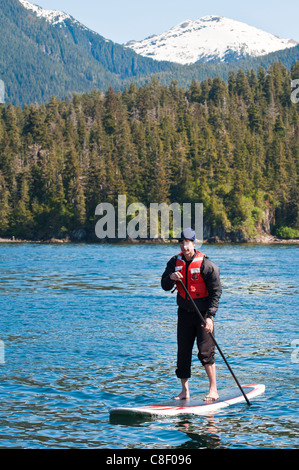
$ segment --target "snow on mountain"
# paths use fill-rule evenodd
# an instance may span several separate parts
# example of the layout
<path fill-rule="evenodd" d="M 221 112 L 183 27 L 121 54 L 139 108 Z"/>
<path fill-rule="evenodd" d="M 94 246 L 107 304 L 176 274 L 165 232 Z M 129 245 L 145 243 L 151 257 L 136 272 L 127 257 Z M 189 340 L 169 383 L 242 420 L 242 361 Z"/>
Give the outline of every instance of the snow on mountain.
<path fill-rule="evenodd" d="M 252 56 L 261 56 L 273 52 L 296 46 L 296 42 L 290 39 L 283 39 L 241 22 L 218 16 L 204 16 L 196 21 L 188 20 L 183 22 L 166 32 L 159 35 L 154 35 L 141 41 L 131 41 L 123 45 L 141 55 L 160 61 L 168 61 L 183 64 L 189 64 L 197 62 L 207 62 L 212 61 L 229 62 Z M 85 30 L 89 29 L 68 14 L 61 11 L 48 10 L 31 3 L 27 0 L 18 0 L 27 10 L 31 10 L 37 17 L 43 18 L 52 25 L 65 26 L 70 21 Z"/>
<path fill-rule="evenodd" d="M 55 25 L 56 24 L 63 23 L 66 19 L 70 19 L 74 21 L 72 17 L 69 15 L 61 11 L 51 10 L 47 10 L 40 7 L 34 4 L 33 4 L 26 0 L 19 0 L 19 1 L 26 9 L 31 10 L 35 13 L 37 17 L 40 17 L 45 19 L 50 23 Z"/>
<path fill-rule="evenodd" d="M 41 7 L 37 5 L 33 4 L 26 0 L 18 0 L 27 10 L 33 11 L 38 18 L 42 18 L 52 25 L 57 26 L 57 25 L 61 27 L 66 25 L 66 21 L 68 20 L 79 27 L 84 30 L 88 30 L 88 28 L 68 14 L 62 11 L 54 10 L 48 10 Z"/>
<path fill-rule="evenodd" d="M 183 22 L 164 33 L 152 36 L 141 41 L 130 41 L 124 45 L 130 48 L 140 55 L 161 61 L 163 60 L 185 64 L 214 61 L 226 62 L 233 61 L 252 56 L 261 56 L 273 52 L 296 46 L 296 42 L 290 39 L 283 39 L 241 22 L 218 16 L 204 16 L 196 21 L 188 20 Z"/>

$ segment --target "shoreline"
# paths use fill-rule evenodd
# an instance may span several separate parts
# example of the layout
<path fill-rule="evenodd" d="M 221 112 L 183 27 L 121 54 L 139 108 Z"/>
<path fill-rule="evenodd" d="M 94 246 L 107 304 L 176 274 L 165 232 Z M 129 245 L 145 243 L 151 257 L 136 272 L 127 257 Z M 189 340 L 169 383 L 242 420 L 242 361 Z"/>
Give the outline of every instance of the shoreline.
<path fill-rule="evenodd" d="M 0 238 L 0 244 L 3 243 L 26 243 L 49 244 L 66 244 L 64 243 L 73 244 L 83 243 L 92 244 L 101 244 L 105 243 L 116 244 L 123 244 L 127 243 L 132 244 L 166 244 L 177 243 L 177 239 L 163 239 L 159 238 L 153 239 L 133 239 L 129 238 L 123 239 L 103 239 L 93 240 L 83 239 L 79 240 L 67 238 L 56 238 L 52 237 L 48 239 L 33 240 L 27 239 L 19 239 L 14 237 L 12 238 Z M 299 239 L 280 239 L 274 236 L 268 235 L 260 235 L 253 239 L 243 240 L 234 240 L 230 239 L 222 240 L 217 237 L 211 237 L 203 240 L 201 244 L 249 244 L 259 244 L 263 245 L 270 244 L 299 244 Z"/>

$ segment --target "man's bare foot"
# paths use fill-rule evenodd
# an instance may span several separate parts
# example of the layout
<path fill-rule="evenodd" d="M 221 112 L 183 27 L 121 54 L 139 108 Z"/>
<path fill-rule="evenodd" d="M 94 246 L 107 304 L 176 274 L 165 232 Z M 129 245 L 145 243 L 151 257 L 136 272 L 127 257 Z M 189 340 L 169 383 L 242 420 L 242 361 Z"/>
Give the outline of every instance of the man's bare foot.
<path fill-rule="evenodd" d="M 188 378 L 182 378 L 181 380 L 182 390 L 180 394 L 178 395 L 173 397 L 174 400 L 186 400 L 190 398 L 189 389 L 189 387 Z"/>
<path fill-rule="evenodd" d="M 217 401 L 219 399 L 219 395 L 218 394 L 216 389 L 216 391 L 210 390 L 208 394 L 204 399 L 206 401 L 210 402 Z"/>
<path fill-rule="evenodd" d="M 188 391 L 183 391 L 178 395 L 173 397 L 174 400 L 186 400 L 190 398 L 190 395 Z"/>

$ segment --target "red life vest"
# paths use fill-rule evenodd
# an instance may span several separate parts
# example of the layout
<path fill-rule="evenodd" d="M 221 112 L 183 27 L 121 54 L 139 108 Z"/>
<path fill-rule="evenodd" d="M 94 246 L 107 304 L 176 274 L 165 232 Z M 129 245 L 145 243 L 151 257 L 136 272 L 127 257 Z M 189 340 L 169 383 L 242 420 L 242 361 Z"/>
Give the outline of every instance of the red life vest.
<path fill-rule="evenodd" d="M 183 259 L 182 251 L 177 257 L 175 271 L 180 271 L 183 276 L 182 280 L 186 287 L 187 287 L 188 291 L 193 299 L 210 296 L 202 275 L 200 271 L 203 261 L 205 255 L 197 250 L 196 254 L 191 262 L 188 267 L 187 280 L 186 277 L 186 263 Z M 176 283 L 178 292 L 185 299 L 187 296 L 183 288 L 179 282 Z"/>

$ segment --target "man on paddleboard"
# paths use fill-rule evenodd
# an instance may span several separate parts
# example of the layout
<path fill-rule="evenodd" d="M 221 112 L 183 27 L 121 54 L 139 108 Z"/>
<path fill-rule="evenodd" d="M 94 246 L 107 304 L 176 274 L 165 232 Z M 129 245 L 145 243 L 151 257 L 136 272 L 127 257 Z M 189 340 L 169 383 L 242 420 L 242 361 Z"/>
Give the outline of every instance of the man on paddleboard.
<path fill-rule="evenodd" d="M 218 399 L 216 379 L 215 354 L 215 345 L 210 334 L 214 332 L 213 320 L 217 310 L 222 291 L 220 281 L 219 268 L 202 253 L 196 250 L 195 246 L 196 236 L 194 230 L 187 228 L 182 231 L 179 242 L 181 252 L 169 260 L 161 280 L 162 288 L 166 291 L 172 290 L 176 284 L 177 292 L 178 315 L 177 330 L 177 339 L 178 347 L 176 376 L 181 379 L 182 391 L 175 399 L 186 399 L 190 398 L 188 379 L 191 377 L 191 369 L 192 351 L 195 339 L 197 340 L 198 358 L 205 368 L 209 381 L 209 392 L 205 399 L 207 401 L 214 401 Z M 206 322 L 204 327 L 202 321 L 192 305 L 179 280 L 183 282 Z"/>

